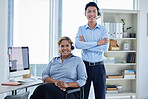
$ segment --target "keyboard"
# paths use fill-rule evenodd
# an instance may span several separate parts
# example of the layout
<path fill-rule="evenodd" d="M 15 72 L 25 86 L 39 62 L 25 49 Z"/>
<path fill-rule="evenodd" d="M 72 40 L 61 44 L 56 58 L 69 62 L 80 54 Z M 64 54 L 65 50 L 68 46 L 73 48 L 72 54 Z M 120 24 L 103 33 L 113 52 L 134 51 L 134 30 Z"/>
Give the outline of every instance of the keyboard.
<path fill-rule="evenodd" d="M 36 81 L 36 79 L 32 78 L 23 78 L 21 79 L 17 79 L 14 81 L 23 82 L 21 83 L 26 83 Z"/>

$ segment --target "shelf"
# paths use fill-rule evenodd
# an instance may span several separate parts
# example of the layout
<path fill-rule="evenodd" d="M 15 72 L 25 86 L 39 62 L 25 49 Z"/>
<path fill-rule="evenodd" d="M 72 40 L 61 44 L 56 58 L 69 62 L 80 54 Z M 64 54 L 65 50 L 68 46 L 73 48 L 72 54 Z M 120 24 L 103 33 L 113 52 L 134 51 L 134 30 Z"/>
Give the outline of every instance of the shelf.
<path fill-rule="evenodd" d="M 107 97 L 116 96 L 135 96 L 137 94 L 133 92 L 121 92 L 123 93 L 111 94 L 106 94 Z"/>
<path fill-rule="evenodd" d="M 131 27 L 133 28 L 128 31 L 128 35 L 129 37 L 129 33 L 135 33 L 135 36 L 132 36 L 137 38 L 115 38 L 117 37 L 121 37 L 121 35 L 110 35 L 109 41 L 110 40 L 115 40 L 120 47 L 120 50 L 112 51 L 105 51 L 104 54 L 108 59 L 104 64 L 106 68 L 106 73 L 107 75 L 114 74 L 121 74 L 121 71 L 124 70 L 134 70 L 136 74 L 136 78 L 138 74 L 137 70 L 138 68 L 138 63 L 137 65 L 138 59 L 138 54 L 137 56 L 138 50 L 137 51 L 138 45 L 138 29 L 139 11 L 127 10 L 122 10 L 106 9 L 102 9 L 102 13 L 101 22 L 102 25 L 105 25 L 108 30 L 109 34 L 120 33 L 116 31 L 121 31 L 121 28 L 120 24 L 117 26 L 118 25 L 116 24 L 111 24 L 109 23 L 121 23 L 121 19 L 125 19 L 125 26 L 127 27 Z M 121 90 L 123 91 L 122 93 L 112 94 L 106 94 L 107 97 L 111 97 L 113 99 L 114 99 L 113 97 L 117 96 L 128 96 L 133 97 L 131 96 L 136 96 L 137 88 L 137 78 L 129 79 L 121 78 L 117 78 L 113 77 L 115 78 L 106 78 L 106 84 L 111 85 L 122 85 L 123 89 Z M 129 58 L 131 59 L 136 58 L 135 63 L 120 63 L 124 60 L 126 61 L 129 55 L 129 54 L 135 54 L 133 58 L 133 55 Z M 127 40 L 130 44 L 130 50 L 122 50 L 125 48 L 124 44 L 126 44 Z M 106 63 L 108 62 L 113 62 L 111 63 Z"/>
<path fill-rule="evenodd" d="M 106 78 L 107 81 L 112 80 L 136 80 L 136 78 L 132 79 L 128 79 L 120 78 Z"/>
<path fill-rule="evenodd" d="M 114 14 L 119 13 L 132 14 L 136 14 L 140 11 L 136 10 L 125 10 L 119 9 L 121 10 L 115 9 L 102 9 L 100 10 L 104 13 L 113 13 Z"/>
<path fill-rule="evenodd" d="M 116 52 L 114 53 L 119 52 L 137 52 L 134 50 L 129 51 L 125 51 L 119 50 L 121 51 L 104 51 L 107 52 Z"/>
<path fill-rule="evenodd" d="M 121 65 L 125 66 L 130 65 L 136 65 L 136 63 L 106 63 L 103 65 L 108 66 L 114 66 Z"/>
<path fill-rule="evenodd" d="M 119 40 L 136 40 L 136 38 L 110 38 L 108 39 Z"/>

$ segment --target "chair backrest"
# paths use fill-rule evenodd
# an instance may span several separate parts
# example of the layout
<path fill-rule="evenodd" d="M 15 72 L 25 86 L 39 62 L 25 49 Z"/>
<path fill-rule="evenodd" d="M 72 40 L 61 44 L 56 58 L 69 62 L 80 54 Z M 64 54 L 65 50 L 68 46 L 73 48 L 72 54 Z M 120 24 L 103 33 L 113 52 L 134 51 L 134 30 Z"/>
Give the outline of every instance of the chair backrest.
<path fill-rule="evenodd" d="M 5 99 L 28 99 L 28 97 L 30 92 L 29 91 L 21 94 L 15 95 L 9 95 L 4 98 Z"/>

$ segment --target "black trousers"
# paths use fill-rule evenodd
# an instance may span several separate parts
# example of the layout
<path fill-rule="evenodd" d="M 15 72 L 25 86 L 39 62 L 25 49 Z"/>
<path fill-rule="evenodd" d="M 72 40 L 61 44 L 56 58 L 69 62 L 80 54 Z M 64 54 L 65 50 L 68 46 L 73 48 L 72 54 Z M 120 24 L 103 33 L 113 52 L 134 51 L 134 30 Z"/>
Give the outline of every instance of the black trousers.
<path fill-rule="evenodd" d="M 61 89 L 56 86 L 53 84 L 43 84 L 39 86 L 38 86 L 33 93 L 30 98 L 31 99 L 65 99 L 65 96 L 66 92 L 61 90 Z M 75 93 L 68 95 L 68 99 L 78 99 L 79 95 L 79 93 L 75 92 L 77 93 Z M 67 90 L 69 90 L 68 88 Z"/>
<path fill-rule="evenodd" d="M 95 99 L 105 99 L 106 87 L 106 73 L 105 69 L 104 64 L 103 62 L 99 62 L 97 65 L 93 66 L 89 66 L 89 63 L 85 61 L 84 62 L 86 67 L 88 78 L 86 83 L 84 87 L 84 99 L 88 99 L 90 87 L 91 85 L 91 81 L 93 81 L 94 91 L 95 95 Z"/>

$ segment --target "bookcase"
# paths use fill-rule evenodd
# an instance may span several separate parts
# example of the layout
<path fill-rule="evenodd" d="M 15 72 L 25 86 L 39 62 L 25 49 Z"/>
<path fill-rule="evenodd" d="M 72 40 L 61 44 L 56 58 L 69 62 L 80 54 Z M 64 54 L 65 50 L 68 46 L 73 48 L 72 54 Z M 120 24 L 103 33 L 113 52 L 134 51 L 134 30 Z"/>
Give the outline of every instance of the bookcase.
<path fill-rule="evenodd" d="M 124 70 L 134 70 L 136 75 L 136 77 L 127 79 L 125 78 L 106 78 L 106 84 L 109 85 L 121 85 L 122 87 L 122 92 L 120 93 L 113 93 L 106 94 L 107 97 L 118 96 L 128 96 L 134 99 L 135 96 L 136 98 L 137 91 L 137 87 L 138 69 L 138 49 L 138 33 L 139 35 L 138 25 L 139 11 L 127 10 L 122 10 L 106 9 L 102 9 L 101 12 L 102 12 L 101 23 L 103 25 L 105 25 L 105 23 L 114 23 L 119 24 L 117 23 L 122 23 L 121 19 L 125 19 L 125 28 L 129 27 L 133 27 L 127 31 L 128 37 L 124 37 L 120 35 L 120 37 L 110 37 L 110 40 L 116 40 L 120 48 L 120 50 L 111 50 L 104 52 L 104 54 L 106 57 L 110 57 L 114 59 L 114 61 L 105 63 L 106 73 L 106 75 L 121 75 L 121 71 Z M 133 56 L 135 53 L 135 62 L 126 63 L 128 56 L 129 53 L 134 53 Z M 128 41 L 130 48 L 129 50 L 124 50 L 124 43 Z M 108 32 L 113 34 L 111 30 L 115 27 L 111 26 L 109 28 L 107 27 L 110 31 L 108 31 Z M 134 37 L 130 37 L 129 35 L 130 33 L 134 33 L 135 36 Z M 120 25 L 120 30 L 118 31 L 121 31 L 121 24 Z"/>

